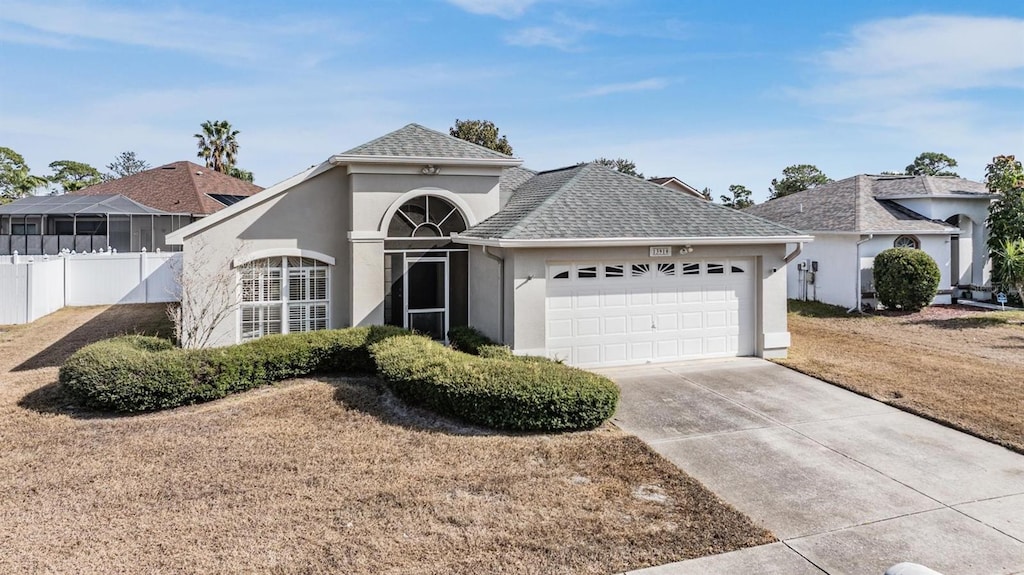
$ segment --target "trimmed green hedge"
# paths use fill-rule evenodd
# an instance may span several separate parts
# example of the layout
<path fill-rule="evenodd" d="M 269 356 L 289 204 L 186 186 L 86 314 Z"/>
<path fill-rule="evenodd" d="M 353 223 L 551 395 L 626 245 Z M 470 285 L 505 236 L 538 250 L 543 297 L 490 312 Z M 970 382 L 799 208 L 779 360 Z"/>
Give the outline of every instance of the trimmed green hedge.
<path fill-rule="evenodd" d="M 480 347 L 491 346 L 497 346 L 499 345 L 476 328 L 469 326 L 458 326 L 450 329 L 448 333 L 449 340 L 451 345 L 454 349 L 475 355 L 480 355 Z"/>
<path fill-rule="evenodd" d="M 514 356 L 508 347 L 484 344 L 475 347 L 480 357 L 455 351 L 425 337 L 411 335 L 405 330 L 388 326 L 354 328 L 272 336 L 233 346 L 196 350 L 177 349 L 167 340 L 143 336 L 127 336 L 105 340 L 88 346 L 73 354 L 60 369 L 59 381 L 86 406 L 123 412 L 152 411 L 208 401 L 285 379 L 317 373 L 378 373 L 398 396 L 409 402 L 468 422 L 500 429 L 546 431 L 588 429 L 598 426 L 614 414 L 620 391 L 609 379 L 542 358 Z"/>
<path fill-rule="evenodd" d="M 425 337 L 412 335 L 391 338 L 372 345 L 370 349 L 378 367 L 378 372 L 398 396 L 409 403 L 470 422 L 494 428 L 530 431 L 562 431 L 594 428 L 613 416 L 620 392 L 613 382 L 603 376 L 546 360 L 523 360 L 513 357 L 477 357 L 447 348 Z"/>
<path fill-rule="evenodd" d="M 355 328 L 270 336 L 235 346 L 195 350 L 175 348 L 169 341 L 145 336 L 128 336 L 105 340 L 85 347 L 71 356 L 60 369 L 59 381 L 86 405 L 95 408 L 127 412 L 151 411 L 212 400 L 288 378 L 328 372 L 374 373 L 375 366 L 367 347 L 380 339 L 409 332 L 395 327 L 359 327 Z"/>

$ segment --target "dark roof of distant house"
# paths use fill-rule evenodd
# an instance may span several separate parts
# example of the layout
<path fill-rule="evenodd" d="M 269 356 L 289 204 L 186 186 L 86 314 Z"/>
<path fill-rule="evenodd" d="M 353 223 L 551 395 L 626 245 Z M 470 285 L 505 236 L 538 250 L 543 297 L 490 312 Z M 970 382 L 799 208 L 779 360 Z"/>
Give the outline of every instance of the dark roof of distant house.
<path fill-rule="evenodd" d="M 499 212 L 459 235 L 469 238 L 530 240 L 567 239 L 676 238 L 774 237 L 799 235 L 796 231 L 778 224 L 671 190 L 598 164 L 592 163 L 538 173 L 516 189 L 507 205 Z"/>
<path fill-rule="evenodd" d="M 343 156 L 366 156 L 411 157 L 469 159 L 489 159 L 510 160 L 514 158 L 495 151 L 425 127 L 418 124 L 412 123 L 371 141 L 355 147 L 341 154 Z"/>
<path fill-rule="evenodd" d="M 912 197 L 968 196 L 986 199 L 990 196 L 982 183 L 956 178 L 921 176 L 890 176 L 859 175 L 822 185 L 747 208 L 745 212 L 806 232 L 895 233 L 945 232 L 955 229 L 953 225 L 929 219 L 897 203 L 892 199 Z"/>
<path fill-rule="evenodd" d="M 0 205 L 0 214 L 9 215 L 169 215 L 166 212 L 143 205 L 122 195 L 83 195 L 66 194 L 62 195 L 32 196 L 16 200 L 7 204 Z"/>
<path fill-rule="evenodd" d="M 168 212 L 207 215 L 224 208 L 225 204 L 215 200 L 211 195 L 249 196 L 261 191 L 262 187 L 187 161 L 179 161 L 85 188 L 76 192 L 75 195 L 105 195 L 120 194 L 147 206 Z"/>

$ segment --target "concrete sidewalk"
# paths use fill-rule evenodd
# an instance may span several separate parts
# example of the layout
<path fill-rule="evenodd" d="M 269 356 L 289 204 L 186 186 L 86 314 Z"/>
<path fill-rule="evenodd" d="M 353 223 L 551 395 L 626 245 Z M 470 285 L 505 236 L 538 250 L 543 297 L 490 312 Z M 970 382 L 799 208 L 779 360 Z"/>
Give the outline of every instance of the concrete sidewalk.
<path fill-rule="evenodd" d="M 846 574 L 882 575 L 889 566 L 906 561 L 923 564 L 946 575 L 1024 574 L 1024 456 L 763 360 L 743 359 L 620 368 L 601 370 L 622 386 L 622 402 L 613 422 L 640 438 L 756 522 L 775 533 L 780 543 L 633 572 L 645 575 L 682 575 L 712 573 Z"/>

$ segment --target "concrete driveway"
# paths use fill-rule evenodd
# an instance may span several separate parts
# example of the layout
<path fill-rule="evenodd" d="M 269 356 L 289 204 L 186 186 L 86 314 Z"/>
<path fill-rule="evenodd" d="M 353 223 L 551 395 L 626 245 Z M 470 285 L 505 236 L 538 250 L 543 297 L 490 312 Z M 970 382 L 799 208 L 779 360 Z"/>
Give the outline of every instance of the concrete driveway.
<path fill-rule="evenodd" d="M 1006 449 L 890 407 L 760 359 L 742 359 L 608 369 L 601 371 L 622 386 L 622 401 L 613 422 L 649 443 L 653 448 L 781 539 L 780 543 L 634 572 L 652 575 L 712 573 L 847 574 L 882 575 L 889 566 L 906 561 L 923 564 L 946 575 L 1024 574 L 1024 457 Z"/>

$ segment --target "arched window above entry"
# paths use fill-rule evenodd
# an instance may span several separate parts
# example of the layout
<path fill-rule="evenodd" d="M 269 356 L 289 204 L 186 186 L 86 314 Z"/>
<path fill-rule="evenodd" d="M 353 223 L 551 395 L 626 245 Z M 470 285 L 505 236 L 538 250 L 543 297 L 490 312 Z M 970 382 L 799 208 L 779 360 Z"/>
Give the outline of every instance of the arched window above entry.
<path fill-rule="evenodd" d="M 916 237 L 908 235 L 901 235 L 896 238 L 894 242 L 894 247 L 899 248 L 905 248 L 920 249 L 920 241 Z"/>
<path fill-rule="evenodd" d="M 406 202 L 396 211 L 389 224 L 387 234 L 388 238 L 431 238 L 448 237 L 453 233 L 465 231 L 467 224 L 459 209 L 446 200 L 436 196 L 424 195 L 415 197 Z"/>

